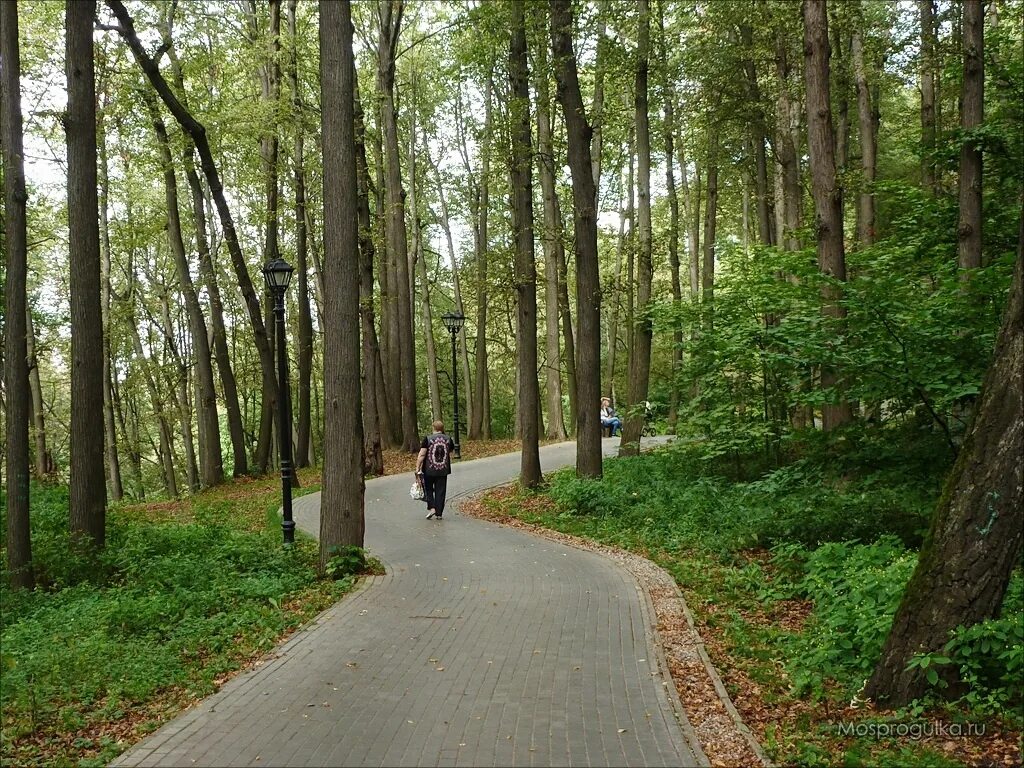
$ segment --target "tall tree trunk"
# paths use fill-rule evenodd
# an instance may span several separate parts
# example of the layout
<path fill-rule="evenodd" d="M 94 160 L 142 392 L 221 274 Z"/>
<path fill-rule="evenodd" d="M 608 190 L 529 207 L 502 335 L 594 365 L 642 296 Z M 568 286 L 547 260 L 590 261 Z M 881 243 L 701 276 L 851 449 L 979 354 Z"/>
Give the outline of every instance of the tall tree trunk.
<path fill-rule="evenodd" d="M 195 226 L 195 243 L 199 258 L 199 273 L 208 297 L 213 350 L 217 365 L 233 454 L 232 476 L 237 477 L 248 474 L 248 454 L 238 397 L 237 386 L 228 349 L 223 306 L 218 283 L 212 260 L 207 228 L 208 222 L 204 190 L 195 167 L 195 146 L 190 136 L 184 132 L 182 159 L 191 194 L 192 213 Z M 172 13 L 166 15 L 166 25 L 163 31 L 163 45 L 167 48 L 173 79 L 179 95 L 186 107 L 184 81 L 180 65 L 173 46 Z"/>
<path fill-rule="evenodd" d="M 5 424 L 6 555 L 10 584 L 13 589 L 33 589 L 35 584 L 32 561 L 29 502 L 30 484 L 29 446 L 29 422 L 30 410 L 27 285 L 27 195 L 24 172 L 23 126 L 20 102 L 20 56 L 17 2 L 0 3 L 0 96 L 4 189 L 5 288 L 4 323 L 4 379 L 6 395 Z M 37 462 L 46 455 L 37 456 Z"/>
<path fill-rule="evenodd" d="M 835 158 L 836 142 L 832 124 L 830 101 L 828 24 L 825 0 L 804 0 L 802 5 L 804 28 L 805 76 L 807 87 L 808 146 L 812 178 L 812 191 L 815 203 L 818 264 L 822 273 L 841 284 L 847 279 L 843 238 L 842 189 L 838 182 Z M 841 378 L 829 363 L 821 368 L 821 384 L 837 402 L 829 402 L 822 406 L 822 425 L 826 432 L 852 421 L 852 411 L 842 392 Z M 831 286 L 823 289 L 823 312 L 836 320 L 839 334 L 847 312 L 840 302 L 840 290 Z"/>
<path fill-rule="evenodd" d="M 984 89 L 984 3 L 980 0 L 965 0 L 963 7 L 963 79 L 961 97 L 961 129 L 966 135 L 960 150 L 959 181 L 958 258 L 958 266 L 963 271 L 975 269 L 982 265 L 982 173 L 983 158 L 978 138 L 969 134 L 982 124 Z M 970 273 L 962 272 L 961 279 L 967 279 Z"/>
<path fill-rule="evenodd" d="M 324 260 L 325 264 L 324 395 L 326 408 L 324 446 L 324 478 L 320 528 L 320 569 L 322 573 L 338 546 L 363 546 L 365 526 L 359 347 L 359 283 L 350 277 L 359 270 L 354 99 L 355 91 L 350 2 L 320 1 L 320 68 L 324 173 Z"/>
<path fill-rule="evenodd" d="M 353 99 L 356 158 L 360 284 L 359 298 L 362 348 L 361 377 L 361 392 L 363 400 L 362 418 L 364 445 L 364 474 L 379 476 L 384 474 L 381 423 L 386 408 L 379 398 L 376 377 L 380 356 L 375 324 L 373 288 L 373 270 L 375 250 L 369 203 L 369 172 L 366 153 L 365 128 L 356 72 L 353 71 Z"/>
<path fill-rule="evenodd" d="M 595 211 L 600 211 L 600 188 L 602 165 L 604 114 L 604 101 L 605 97 L 604 82 L 608 43 L 606 39 L 606 20 L 603 7 L 598 6 L 598 27 L 596 36 L 594 70 L 594 90 L 591 111 L 592 136 L 591 141 L 591 152 L 592 174 L 594 181 L 595 194 L 594 205 Z"/>
<path fill-rule="evenodd" d="M 418 133 L 415 118 L 415 105 L 413 105 L 409 146 L 409 171 L 410 187 L 409 204 L 412 210 L 413 241 L 416 266 L 415 271 L 418 276 L 422 292 L 420 297 L 427 368 L 428 389 L 431 405 L 431 422 L 443 418 L 439 384 L 437 355 L 433 330 L 433 316 L 430 302 L 428 274 L 426 270 L 422 223 L 419 213 L 416 156 Z M 412 92 L 416 94 L 416 77 L 414 73 L 413 77 Z M 457 371 L 453 370 L 452 377 L 457 376 Z"/>
<path fill-rule="evenodd" d="M 934 194 L 938 192 L 937 164 L 935 156 L 937 132 L 936 65 L 937 36 L 934 0 L 917 0 L 920 22 L 920 48 L 921 104 L 920 112 L 921 126 L 921 160 L 923 185 Z"/>
<path fill-rule="evenodd" d="M 782 29 L 778 27 L 775 34 L 775 57 L 778 92 L 776 103 L 776 153 L 781 171 L 781 178 L 784 228 L 779 237 L 786 251 L 797 251 L 800 246 L 796 233 L 802 225 L 800 213 L 800 200 L 801 194 L 799 162 L 795 143 L 793 126 L 795 110 L 790 94 L 791 67 L 787 42 Z"/>
<path fill-rule="evenodd" d="M 537 121 L 538 150 L 536 156 L 543 203 L 543 226 L 541 230 L 541 241 L 544 254 L 545 358 L 545 396 L 548 416 L 546 435 L 549 439 L 562 440 L 567 437 L 562 403 L 561 352 L 559 337 L 559 274 L 556 250 L 562 234 L 562 226 L 555 213 L 557 192 L 554 173 L 554 149 L 552 139 L 550 104 L 551 100 L 548 78 L 548 58 L 546 45 L 538 46 L 534 75 Z"/>
<path fill-rule="evenodd" d="M 378 96 L 377 129 L 373 146 L 375 150 L 375 168 L 376 210 L 380 228 L 378 241 L 381 246 L 379 253 L 380 268 L 379 274 L 382 320 L 381 343 L 382 371 L 384 378 L 383 401 L 388 418 L 381 424 L 392 447 L 402 446 L 401 379 L 399 332 L 398 295 L 395 258 L 391 255 L 388 234 L 390 218 L 386 197 L 383 119 L 383 101 L 380 97 L 381 82 L 378 74 Z"/>
<path fill-rule="evenodd" d="M 758 240 L 765 245 L 776 245 L 775 234 L 772 230 L 773 216 L 769 194 L 768 169 L 765 146 L 767 137 L 766 122 L 753 54 L 754 48 L 753 29 L 750 25 L 742 24 L 739 29 L 744 53 L 742 63 L 746 81 L 747 98 L 752 112 L 752 118 L 749 122 L 749 133 L 754 152 L 755 168 L 754 176 L 758 230 Z"/>
<path fill-rule="evenodd" d="M 703 326 L 709 330 L 713 327 L 714 310 L 713 306 L 717 227 L 718 191 L 718 135 L 713 133 L 709 140 L 706 188 L 707 199 L 705 209 L 703 255 L 701 271 L 701 298 L 703 309 Z"/>
<path fill-rule="evenodd" d="M 676 174 L 674 166 L 676 151 L 675 141 L 676 123 L 675 94 L 672 89 L 667 52 L 668 44 L 665 31 L 665 3 L 658 3 L 657 8 L 659 75 L 665 95 L 665 122 L 662 136 L 665 143 L 665 180 L 669 201 L 669 266 L 672 282 L 672 302 L 679 308 L 683 303 L 683 289 L 680 277 L 679 248 L 679 196 L 676 190 Z M 683 323 L 673 323 L 672 336 L 672 369 L 669 387 L 669 434 L 676 434 L 676 425 L 679 419 L 679 373 L 683 366 Z"/>
<path fill-rule="evenodd" d="M 100 220 L 101 319 L 102 323 L 104 352 L 102 362 L 102 372 L 104 401 L 103 408 L 105 456 L 107 468 L 108 491 L 113 501 L 121 501 L 124 495 L 116 435 L 112 396 L 111 369 L 112 354 L 110 313 L 111 291 L 110 273 L 111 261 L 108 200 L 109 196 L 108 159 L 106 134 L 101 122 L 98 132 L 98 169 Z M 108 94 L 104 87 L 102 100 L 104 111 L 107 105 Z"/>
<path fill-rule="evenodd" d="M 488 364 L 486 339 L 488 294 L 487 290 L 489 197 L 490 167 L 490 136 L 492 123 L 493 73 L 489 72 L 484 95 L 484 113 L 483 145 L 480 150 L 482 156 L 479 186 L 478 219 L 475 232 L 475 259 L 477 263 L 477 307 L 475 355 L 475 366 L 476 374 L 474 399 L 476 403 L 474 410 L 474 420 L 469 427 L 469 438 L 474 439 L 490 439 L 491 422 L 487 417 L 489 410 L 486 385 Z"/>
<path fill-rule="evenodd" d="M 464 307 L 462 299 L 460 273 L 454 245 L 446 196 L 438 167 L 431 157 L 427 146 L 426 155 L 434 172 L 437 185 L 437 192 L 441 210 L 440 224 L 445 234 L 447 248 L 452 271 L 455 312 L 464 315 Z M 465 424 L 472 423 L 474 403 L 472 395 L 473 389 L 465 334 L 459 334 L 458 347 L 458 353 L 463 384 L 463 395 L 465 402 Z"/>
<path fill-rule="evenodd" d="M 129 325 L 134 351 L 144 378 L 152 407 L 158 420 L 159 447 L 158 452 L 163 473 L 165 491 L 169 497 L 178 497 L 178 490 L 174 462 L 172 430 L 167 418 L 165 400 L 151 369 L 151 361 L 147 360 L 135 316 L 134 305 L 130 309 Z M 131 277 L 133 285 L 128 294 L 127 301 L 134 304 L 136 291 L 134 274 Z M 154 345 L 150 344 L 148 348 L 152 349 Z"/>
<path fill-rule="evenodd" d="M 561 226 L 559 226 L 559 235 L 555 242 L 555 254 L 558 278 L 558 295 L 559 315 L 561 320 L 563 343 L 563 357 L 566 370 L 566 379 L 570 411 L 570 422 L 573 432 L 578 434 L 579 426 L 578 416 L 580 411 L 579 400 L 575 335 L 573 330 L 571 309 L 568 292 L 568 271 L 564 243 L 561 232 Z M 562 222 L 560 197 L 556 194 L 554 200 L 556 222 Z"/>
<path fill-rule="evenodd" d="M 52 471 L 50 452 L 47 447 L 44 406 L 38 360 L 36 355 L 34 330 L 31 310 L 26 307 L 26 343 L 29 385 L 32 405 L 32 428 L 35 446 L 35 460 L 34 473 L 38 481 L 45 481 Z M 6 306 L 9 308 L 13 306 L 9 302 Z"/>
<path fill-rule="evenodd" d="M 703 192 L 701 169 L 699 164 L 695 159 L 694 187 L 692 197 L 688 185 L 684 187 L 687 200 L 693 200 L 686 207 L 690 209 L 689 244 L 689 284 L 691 301 L 696 301 L 698 297 L 700 288 L 701 242 L 701 208 Z M 685 169 L 685 158 L 681 157 L 680 164 Z M 685 183 L 686 179 L 685 172 L 683 178 Z"/>
<path fill-rule="evenodd" d="M 1019 564 L 1024 536 L 1024 397 L 1024 297 L 1021 290 L 1024 274 L 1024 229 L 1022 225 L 1013 285 L 991 364 L 983 382 L 977 413 L 953 468 L 948 477 L 913 574 L 905 590 L 879 662 L 867 684 L 866 695 L 888 706 L 898 707 L 923 696 L 929 688 L 924 669 L 906 667 L 915 654 L 939 653 L 957 626 L 969 627 L 999 614 L 1010 577 Z M 958 693 L 955 664 L 938 671 L 952 684 L 946 691 Z"/>
<path fill-rule="evenodd" d="M 515 242 L 515 280 L 517 304 L 516 341 L 518 376 L 518 411 L 522 426 L 522 442 L 520 484 L 533 489 L 542 481 L 539 454 L 539 414 L 540 401 L 538 376 L 536 274 L 534 240 L 531 125 L 529 103 L 529 83 L 524 0 L 513 0 L 509 68 L 511 98 L 509 106 L 512 147 L 510 171 L 512 194 L 513 229 Z"/>
<path fill-rule="evenodd" d="M 304 136 L 305 132 L 304 111 L 297 75 L 297 51 L 298 39 L 296 23 L 296 10 L 297 0 L 288 0 L 287 13 L 289 42 L 288 77 L 294 120 L 293 168 L 295 191 L 295 222 L 298 319 L 297 349 L 298 363 L 298 409 L 295 466 L 299 468 L 310 466 L 312 451 L 311 426 L 311 384 L 313 353 L 313 333 L 308 280 L 308 231 L 306 227 L 306 201 L 304 155 Z"/>
<path fill-rule="evenodd" d="M 157 288 L 161 305 L 165 346 L 170 355 L 177 375 L 172 384 L 175 392 L 183 450 L 185 455 L 186 477 L 190 493 L 195 493 L 201 487 L 192 428 L 192 408 L 188 392 L 189 370 L 175 343 L 175 333 L 166 286 L 161 285 Z"/>
<path fill-rule="evenodd" d="M 104 464 L 103 388 L 102 367 L 95 362 L 104 355 L 100 284 L 100 251 L 98 221 L 96 99 L 93 45 L 93 24 L 96 8 L 94 0 L 80 0 L 66 3 L 66 48 L 68 103 L 64 122 L 67 139 L 68 167 L 68 208 L 71 316 L 71 426 L 70 529 L 73 536 L 86 537 L 94 548 L 104 548 L 106 495 Z"/>
<path fill-rule="evenodd" d="M 255 292 L 241 248 L 223 187 L 204 127 L 176 97 L 163 77 L 156 63 L 145 51 L 135 30 L 133 21 L 120 0 L 105 0 L 120 23 L 118 31 L 129 46 L 136 60 L 170 112 L 191 138 L 199 154 L 202 168 L 217 211 L 250 324 L 254 334 L 254 341 L 259 357 L 264 400 L 276 403 L 277 385 L 272 352 L 258 297 Z M 257 469 L 261 466 L 257 460 Z"/>
<path fill-rule="evenodd" d="M 608 345 L 605 363 L 606 367 L 603 381 L 606 382 L 608 396 L 613 398 L 615 394 L 615 376 L 619 336 L 619 314 L 621 301 L 623 261 L 627 247 L 626 221 L 631 217 L 622 193 L 623 186 L 620 182 L 619 217 L 619 228 L 616 249 L 616 258 L 612 286 L 612 297 L 608 325 Z M 630 162 L 628 179 L 624 188 L 632 190 L 633 185 L 633 177 L 632 146 L 630 146 Z"/>
<path fill-rule="evenodd" d="M 415 352 L 412 323 L 409 262 L 404 194 L 401 177 L 397 115 L 395 104 L 395 62 L 405 0 L 390 0 L 378 4 L 379 39 L 378 44 L 378 71 L 386 163 L 385 183 L 388 215 L 387 240 L 388 257 L 393 265 L 394 289 L 397 298 L 398 336 L 397 340 L 400 375 L 402 446 L 405 451 L 416 452 L 419 446 L 416 387 Z"/>
<path fill-rule="evenodd" d="M 280 0 L 267 0 L 269 13 L 268 48 L 268 60 L 259 70 L 263 103 L 270 108 L 271 119 L 267 122 L 260 140 L 260 153 L 264 171 L 265 196 L 265 211 L 264 216 L 265 238 L 262 260 L 267 263 L 279 257 L 279 146 L 277 113 L 280 90 Z M 278 392 L 277 386 L 269 390 L 265 387 L 263 391 L 259 431 L 254 456 L 255 469 L 261 474 L 266 473 L 269 465 L 274 427 L 274 415 L 277 397 L 283 397 L 290 406 L 290 392 Z M 253 45 L 259 42 L 257 6 L 255 0 L 249 0 L 249 17 Z M 274 322 L 268 299 L 266 308 L 268 337 L 273 334 Z M 278 435 L 279 440 L 291 439 L 291 435 Z M 271 341 L 267 346 L 272 350 L 274 345 Z"/>
<path fill-rule="evenodd" d="M 556 76 L 558 100 L 561 104 L 567 132 L 568 157 L 572 180 L 576 263 L 577 312 L 579 326 L 577 369 L 578 427 L 576 472 L 579 477 L 599 478 L 602 474 L 601 431 L 599 416 L 600 391 L 600 287 L 598 265 L 596 209 L 590 148 L 591 128 L 587 120 L 581 94 L 572 39 L 573 20 L 570 0 L 550 0 L 552 53 Z"/>
<path fill-rule="evenodd" d="M 168 241 L 174 259 L 176 276 L 182 293 L 195 356 L 196 388 L 198 412 L 199 476 L 195 479 L 204 487 L 210 487 L 223 482 L 223 469 L 221 452 L 219 418 L 213 372 L 213 365 L 206 323 L 192 278 L 183 240 L 178 203 L 178 187 L 166 128 L 154 96 L 147 92 L 144 96 L 151 118 L 163 167 Z M 199 487 L 190 479 L 194 492 Z M 167 332 L 172 333 L 168 323 Z M 191 439 L 186 437 L 186 445 Z"/>
<path fill-rule="evenodd" d="M 861 151 L 862 187 L 858 199 L 857 230 L 857 240 L 862 247 L 871 246 L 874 241 L 875 219 L 875 209 L 874 186 L 876 170 L 876 138 L 873 119 L 873 113 L 864 57 L 862 32 L 855 28 L 852 40 L 852 50 L 858 105 L 858 117 Z M 859 21 L 863 17 L 858 13 Z"/>
<path fill-rule="evenodd" d="M 634 88 L 636 140 L 638 163 L 638 287 L 637 301 L 639 316 L 635 328 L 628 383 L 628 400 L 632 409 L 627 415 L 623 426 L 620 453 L 638 455 L 641 435 L 645 419 L 644 410 L 641 406 L 648 398 L 653 333 L 652 300 L 653 265 L 652 260 L 651 185 L 651 157 L 648 103 L 648 75 L 650 50 L 650 13 L 649 0 L 638 0 L 639 22 L 637 58 Z"/>
<path fill-rule="evenodd" d="M 119 388 L 115 380 L 113 392 L 115 409 L 123 443 L 127 448 L 135 490 L 134 499 L 141 501 L 146 499 L 146 493 L 142 472 L 141 461 L 140 442 L 136 414 L 129 397 L 122 398 Z M 122 400 L 125 400 L 125 409 L 130 411 L 131 418 L 127 419 L 121 406 Z"/>

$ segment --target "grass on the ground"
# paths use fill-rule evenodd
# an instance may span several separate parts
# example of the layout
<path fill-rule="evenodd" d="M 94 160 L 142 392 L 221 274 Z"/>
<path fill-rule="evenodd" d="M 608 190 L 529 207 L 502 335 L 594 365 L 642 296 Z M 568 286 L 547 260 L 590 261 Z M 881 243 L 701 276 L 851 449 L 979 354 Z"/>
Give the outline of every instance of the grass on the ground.
<path fill-rule="evenodd" d="M 1024 669 L 1024 580 L 1016 574 L 1000 619 L 985 623 L 955 642 L 949 653 L 972 683 L 969 696 L 951 705 L 930 699 L 898 713 L 879 713 L 857 701 L 857 694 L 878 657 L 940 487 L 944 466 L 925 448 L 920 455 L 879 454 L 877 444 L 866 454 L 833 458 L 828 466 L 805 459 L 752 479 L 737 478 L 682 447 L 633 458 L 606 461 L 602 481 L 577 480 L 570 470 L 553 474 L 539 493 L 503 488 L 484 497 L 483 505 L 538 525 L 633 551 L 652 559 L 674 576 L 696 618 L 699 630 L 742 715 L 772 759 L 785 765 L 950 765 L 1019 764 L 1022 695 L 1018 680 Z M 985 735 L 976 738 L 950 737 L 967 722 L 984 725 Z M 938 724 L 960 723 L 943 736 L 916 738 Z M 903 736 L 883 737 L 887 723 L 908 726 Z"/>

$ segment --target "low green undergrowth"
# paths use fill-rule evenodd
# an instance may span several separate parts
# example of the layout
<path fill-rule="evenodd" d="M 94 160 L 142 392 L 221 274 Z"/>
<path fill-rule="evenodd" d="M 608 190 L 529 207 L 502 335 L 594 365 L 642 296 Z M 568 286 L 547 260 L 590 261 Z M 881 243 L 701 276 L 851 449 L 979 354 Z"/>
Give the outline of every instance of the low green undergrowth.
<path fill-rule="evenodd" d="M 894 614 L 911 573 L 948 465 L 941 446 L 911 440 L 898 450 L 882 436 L 861 434 L 823 459 L 804 458 L 759 474 L 731 460 L 726 464 L 702 458 L 699 446 L 678 446 L 652 454 L 606 461 L 602 480 L 578 480 L 570 470 L 553 474 L 542 494 L 554 503 L 540 505 L 535 494 L 520 492 L 501 501 L 501 510 L 547 527 L 638 552 L 656 561 L 676 578 L 697 618 L 706 643 L 731 688 L 755 687 L 762 706 L 779 710 L 762 720 L 756 711 L 745 713 L 774 760 L 799 764 L 957 764 L 974 761 L 967 748 L 942 758 L 929 742 L 840 733 L 837 725 L 870 717 L 856 698 L 879 657 Z M 950 705 L 935 698 L 919 702 L 897 717 L 980 718 L 992 727 L 1020 730 L 1022 697 L 1018 681 L 1024 672 L 1024 581 L 1018 571 L 1007 594 L 1001 618 L 955 632 L 943 655 L 915 661 L 924 665 L 956 664 L 968 687 L 966 695 Z"/>
<path fill-rule="evenodd" d="M 185 705 L 214 691 L 231 673 L 273 647 L 284 636 L 352 587 L 353 579 L 317 580 L 317 543 L 300 536 L 293 548 L 282 548 L 280 527 L 266 523 L 275 519 L 278 489 L 271 480 L 248 480 L 177 503 L 155 508 L 115 508 L 108 513 L 107 547 L 98 558 L 77 554 L 67 534 L 67 489 L 56 487 L 32 487 L 33 564 L 41 587 L 32 592 L 13 592 L 3 586 L 2 665 L 3 754 L 5 764 L 46 765 L 57 763 L 105 764 L 130 742 Z"/>

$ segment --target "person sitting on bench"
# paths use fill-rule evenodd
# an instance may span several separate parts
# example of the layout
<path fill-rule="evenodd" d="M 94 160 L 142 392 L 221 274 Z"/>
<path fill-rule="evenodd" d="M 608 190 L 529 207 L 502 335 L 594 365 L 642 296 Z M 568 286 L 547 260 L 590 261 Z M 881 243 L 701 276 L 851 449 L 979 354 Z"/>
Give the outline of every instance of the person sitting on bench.
<path fill-rule="evenodd" d="M 610 436 L 614 437 L 621 432 L 622 423 L 612 407 L 608 397 L 603 397 L 601 401 L 601 408 L 600 413 L 602 430 L 609 429 Z"/>

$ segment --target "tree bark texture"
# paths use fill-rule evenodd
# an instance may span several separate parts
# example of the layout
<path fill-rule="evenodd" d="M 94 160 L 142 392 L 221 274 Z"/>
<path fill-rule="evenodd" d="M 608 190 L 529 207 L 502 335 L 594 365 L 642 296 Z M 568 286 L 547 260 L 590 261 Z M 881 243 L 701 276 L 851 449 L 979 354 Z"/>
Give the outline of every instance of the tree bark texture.
<path fill-rule="evenodd" d="M 474 235 L 474 249 L 477 268 L 477 306 L 475 356 L 475 382 L 473 419 L 470 423 L 468 436 L 472 439 L 489 439 L 491 427 L 489 416 L 489 406 L 486 402 L 488 395 L 486 386 L 488 365 L 487 346 L 487 308 L 488 304 L 487 277 L 489 252 L 489 236 L 488 232 L 489 212 L 490 149 L 492 122 L 493 74 L 489 72 L 484 95 L 484 124 L 480 150 L 481 156 L 481 169 L 477 186 L 479 194 Z"/>
<path fill-rule="evenodd" d="M 356 159 L 354 102 L 355 96 L 351 9 L 349 1 L 320 0 L 320 68 L 324 173 L 324 325 L 324 388 L 325 418 L 323 484 L 320 531 L 320 569 L 322 573 L 337 546 L 363 546 L 365 526 L 364 513 L 363 438 L 361 410 L 359 349 L 359 282 L 350 278 L 359 272 Z"/>
<path fill-rule="evenodd" d="M 773 230 L 773 214 L 769 192 L 766 148 L 767 130 L 761 94 L 754 58 L 753 28 L 747 24 L 742 24 L 739 28 L 743 52 L 742 65 L 745 77 L 747 96 L 752 113 L 749 123 L 749 133 L 754 152 L 755 167 L 754 173 L 758 238 L 763 245 L 776 245 L 776 234 Z"/>
<path fill-rule="evenodd" d="M 124 493 L 121 474 L 113 409 L 111 366 L 113 358 L 111 339 L 110 306 L 111 298 L 111 251 L 110 247 L 108 154 L 105 131 L 101 119 L 98 131 L 98 170 L 100 219 L 101 279 L 101 318 L 103 329 L 104 354 L 102 364 L 105 461 L 107 466 L 108 495 L 115 501 L 122 500 Z M 104 87 L 102 106 L 106 110 L 108 95 Z"/>
<path fill-rule="evenodd" d="M 407 226 L 405 218 L 405 194 L 402 187 L 397 116 L 395 104 L 395 60 L 404 6 L 403 0 L 386 0 L 379 4 L 378 78 L 380 91 L 386 172 L 387 249 L 394 279 L 392 286 L 397 303 L 397 357 L 399 365 L 400 381 L 402 448 L 408 452 L 418 451 L 420 441 L 418 430 L 414 336 L 413 337 Z"/>
<path fill-rule="evenodd" d="M 837 283 L 846 282 L 846 272 L 843 236 L 842 189 L 838 182 L 835 157 L 836 143 L 831 114 L 829 77 L 830 59 L 826 0 L 803 0 L 805 75 L 807 95 L 808 147 L 812 179 L 812 190 L 815 206 L 815 224 L 819 270 L 828 278 Z M 852 410 L 840 391 L 830 395 L 838 401 L 827 403 L 822 407 L 822 429 L 829 431 L 852 420 Z M 839 303 L 840 291 L 833 284 L 823 289 L 823 312 L 841 322 L 846 315 L 846 309 Z M 841 381 L 836 371 L 826 364 L 821 367 L 821 385 L 826 390 L 841 390 Z"/>
<path fill-rule="evenodd" d="M 71 468 L 70 491 L 70 527 L 72 535 L 86 537 L 95 549 L 105 546 L 105 518 L 106 496 L 104 464 L 103 386 L 102 369 L 96 362 L 104 354 L 100 286 L 100 252 L 98 224 L 96 98 L 92 31 L 96 8 L 94 0 L 80 0 L 66 4 L 66 55 L 68 103 L 65 119 L 68 161 L 68 208 L 71 316 L 71 418 L 70 441 Z"/>
<path fill-rule="evenodd" d="M 6 553 L 10 584 L 13 589 L 34 589 L 30 528 L 29 495 L 30 491 L 29 436 L 30 398 L 28 356 L 27 259 L 27 195 L 24 170 L 23 127 L 20 99 L 20 56 L 17 2 L 0 3 L 0 105 L 4 182 L 5 289 L 4 322 L 4 368 L 6 399 L 5 424 Z"/>
<path fill-rule="evenodd" d="M 370 183 L 366 152 L 365 131 L 362 106 L 359 96 L 357 72 L 353 71 L 353 102 L 355 129 L 356 168 L 358 201 L 358 234 L 360 267 L 359 300 L 362 344 L 361 379 L 361 390 L 363 401 L 362 416 L 364 447 L 364 474 L 379 476 L 384 474 L 381 425 L 381 412 L 385 407 L 378 397 L 379 392 L 375 375 L 380 356 L 375 323 L 373 285 L 373 268 L 375 257 L 372 220 L 369 205 L 369 193 Z"/>
<path fill-rule="evenodd" d="M 998 615 L 1013 570 L 1019 565 L 1024 533 L 1024 342 L 1024 301 L 1022 297 L 1023 250 L 1019 247 L 1012 290 L 995 348 L 994 359 L 986 374 L 974 420 L 945 486 L 912 576 L 897 611 L 880 660 L 865 690 L 868 696 L 888 706 L 902 706 L 923 695 L 928 687 L 924 669 L 906 669 L 913 655 L 940 652 L 955 627 L 969 626 Z M 957 691 L 956 680 L 949 680 L 951 692 Z"/>
<path fill-rule="evenodd" d="M 672 297 L 673 302 L 678 308 L 682 301 L 679 250 L 679 203 L 674 168 L 675 97 L 670 84 L 667 56 L 667 43 L 664 25 L 664 3 L 658 3 L 660 79 L 665 98 L 663 133 L 665 160 L 666 186 L 669 209 L 668 251 Z M 679 403 L 678 373 L 682 368 L 683 332 L 682 323 L 674 323 L 672 334 L 672 358 L 668 412 L 667 417 L 669 434 L 676 434 Z"/>
<path fill-rule="evenodd" d="M 781 173 L 783 230 L 778 234 L 785 251 L 795 251 L 801 247 L 796 233 L 802 225 L 801 216 L 801 190 L 799 161 L 794 134 L 794 123 L 798 122 L 796 109 L 790 93 L 791 81 L 791 68 L 788 42 L 784 30 L 777 28 L 775 32 L 775 58 L 778 93 L 776 101 L 776 153 Z"/>
<path fill-rule="evenodd" d="M 620 453 L 637 455 L 645 417 L 642 404 L 647 400 L 650 374 L 653 333 L 651 300 L 653 279 L 651 201 L 651 156 L 648 102 L 648 78 L 650 47 L 650 11 L 649 0 L 638 0 L 639 30 L 634 95 L 638 182 L 637 206 L 638 210 L 638 277 L 637 304 L 639 316 L 636 321 L 631 352 L 628 386 L 628 399 L 631 410 L 626 414 L 621 439 Z"/>
<path fill-rule="evenodd" d="M 568 156 L 573 189 L 578 331 L 577 360 L 577 375 L 578 423 L 576 472 L 578 476 L 596 478 L 602 475 L 601 439 L 599 409 L 601 392 L 600 367 L 600 292 L 594 183 L 590 153 L 591 128 L 587 120 L 580 89 L 572 38 L 573 20 L 570 0 L 550 0 L 552 54 L 556 77 L 558 99 L 561 104 L 567 132 Z"/>
<path fill-rule="evenodd" d="M 858 119 L 862 169 L 861 188 L 858 198 L 857 225 L 857 240 L 861 247 L 873 245 L 875 230 L 875 207 L 874 186 L 876 170 L 876 140 L 872 107 L 862 40 L 863 33 L 857 28 L 852 35 L 852 51 L 858 106 Z"/>
<path fill-rule="evenodd" d="M 963 55 L 963 77 L 961 97 L 961 128 L 965 135 L 960 149 L 958 243 L 958 264 L 961 270 L 977 269 L 982 263 L 982 170 L 983 160 L 979 138 L 970 134 L 981 125 L 983 118 L 984 74 L 984 3 L 980 0 L 965 0 L 963 7 L 962 35 Z"/>
<path fill-rule="evenodd" d="M 297 0 L 288 0 L 287 17 L 289 43 L 288 78 L 295 134 L 293 142 L 293 169 L 295 192 L 294 208 L 295 218 L 298 330 L 297 337 L 298 405 L 295 468 L 310 466 L 312 450 L 311 423 L 311 384 L 313 353 L 313 333 L 308 278 L 308 231 L 306 227 L 306 201 L 304 151 L 305 126 L 303 105 L 298 80 L 296 9 Z"/>
<path fill-rule="evenodd" d="M 513 230 L 515 245 L 515 282 L 517 305 L 516 334 L 518 379 L 518 409 L 522 427 L 520 484 L 528 488 L 538 487 L 542 479 L 539 454 L 539 414 L 540 402 L 538 375 L 536 273 L 534 243 L 531 125 L 529 103 L 529 83 L 524 0 L 513 0 L 509 66 L 511 98 L 509 106 L 512 147 L 510 169 L 512 194 Z"/>
<path fill-rule="evenodd" d="M 562 384 L 561 347 L 559 339 L 559 275 L 556 251 L 561 241 L 562 225 L 555 212 L 555 199 L 557 195 L 554 173 L 554 152 L 551 129 L 550 92 L 548 81 L 548 59 L 546 46 L 542 44 L 537 49 L 535 79 L 538 149 L 536 156 L 542 196 L 543 224 L 540 236 L 544 257 L 545 355 L 545 397 L 547 404 L 547 416 L 546 435 L 549 439 L 562 440 L 567 437 L 562 402 Z"/>
<path fill-rule="evenodd" d="M 924 186 L 934 194 L 938 191 L 937 167 L 935 156 L 937 133 L 936 92 L 936 60 L 937 42 L 936 21 L 934 0 L 917 0 L 920 22 L 920 54 L 921 100 L 920 114 L 921 122 L 921 156 L 922 178 Z"/>
<path fill-rule="evenodd" d="M 37 480 L 42 481 L 53 474 L 55 470 L 52 457 L 47 447 L 44 405 L 38 362 L 35 350 L 35 343 L 33 323 L 31 309 L 26 308 L 26 325 L 27 357 L 32 406 L 32 429 L 35 447 L 35 458 L 34 473 Z"/>

